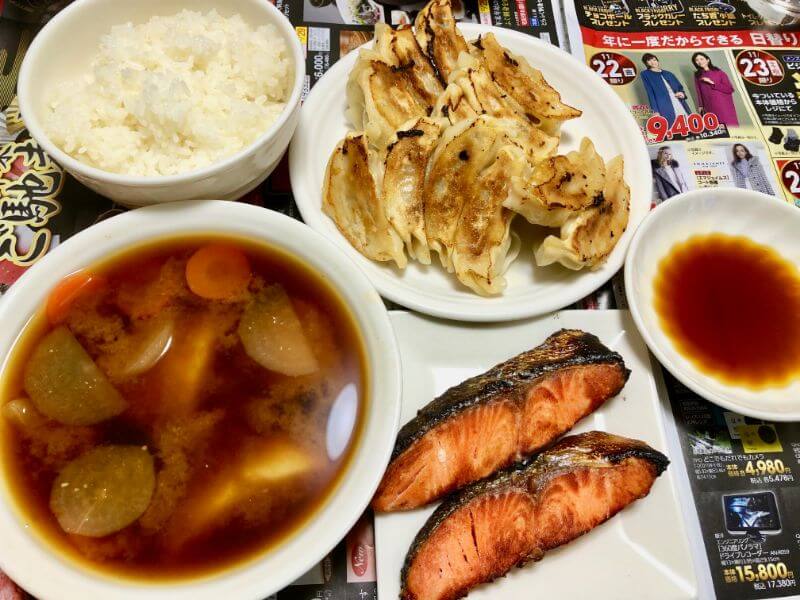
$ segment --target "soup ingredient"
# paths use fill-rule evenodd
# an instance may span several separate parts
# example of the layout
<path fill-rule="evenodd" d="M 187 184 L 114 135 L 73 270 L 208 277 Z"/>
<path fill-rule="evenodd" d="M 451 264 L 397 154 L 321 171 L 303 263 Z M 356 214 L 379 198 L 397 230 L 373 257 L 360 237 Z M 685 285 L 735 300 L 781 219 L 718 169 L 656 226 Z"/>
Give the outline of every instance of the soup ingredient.
<path fill-rule="evenodd" d="M 141 375 L 155 366 L 168 351 L 172 343 L 174 328 L 174 320 L 169 316 L 160 318 L 156 317 L 146 321 L 134 332 L 129 341 L 128 356 L 125 365 L 119 374 L 123 378 Z"/>
<path fill-rule="evenodd" d="M 440 505 L 417 535 L 407 555 L 401 576 L 403 600 L 450 600 L 462 597 L 479 584 L 489 582 L 530 561 L 540 560 L 547 551 L 567 543 L 598 526 L 635 501 L 647 495 L 656 479 L 669 464 L 667 457 L 640 441 L 594 431 L 565 438 L 527 465 L 521 465 L 474 484 Z"/>
<path fill-rule="evenodd" d="M 17 398 L 2 405 L 0 411 L 3 417 L 21 429 L 31 429 L 40 426 L 44 420 L 43 418 L 27 398 Z"/>
<path fill-rule="evenodd" d="M 85 76 L 62 83 L 48 100 L 43 126 L 55 143 L 75 159 L 108 172 L 142 176 L 172 175 L 198 169 L 240 151 L 268 129 L 285 108 L 294 79 L 291 52 L 281 34 L 271 23 L 254 29 L 238 15 L 224 17 L 213 10 L 205 14 L 187 10 L 168 16 L 155 16 L 145 23 L 116 25 L 102 40 Z"/>
<path fill-rule="evenodd" d="M 155 474 L 152 456 L 142 446 L 100 446 L 76 459 L 63 468 L 53 483 L 50 505 L 62 529 L 68 533 L 93 537 L 102 537 L 123 529 L 138 519 L 145 511 L 150 503 L 155 485 Z"/>
<path fill-rule="evenodd" d="M 118 415 L 126 409 L 127 403 L 84 349 L 67 327 L 61 326 L 48 333 L 36 346 L 26 366 L 24 376 L 24 388 L 38 410 L 46 416 L 66 425 L 92 425 Z"/>
<path fill-rule="evenodd" d="M 547 446 L 622 389 L 629 375 L 621 356 L 605 347 L 596 336 L 577 330 L 561 330 L 547 338 L 544 343 L 450 389 L 427 405 L 400 430 L 390 463 L 373 500 L 372 507 L 379 511 L 407 510 L 417 508 L 528 456 Z"/>
<path fill-rule="evenodd" d="M 114 281 L 114 303 L 124 315 L 134 320 L 147 319 L 164 314 L 171 306 L 185 302 L 191 302 L 193 294 L 188 288 L 185 275 L 186 261 L 172 257 L 164 261 L 153 258 L 136 264 L 135 268 L 116 277 Z"/>
<path fill-rule="evenodd" d="M 596 198 L 591 207 L 569 217 L 560 229 L 560 237 L 549 235 L 535 251 L 535 259 L 538 266 L 545 266 L 557 262 L 570 269 L 577 270 L 587 267 L 595 268 L 600 266 L 614 248 L 627 227 L 630 210 L 630 190 L 624 179 L 624 167 L 622 155 L 611 160 L 607 166 L 607 174 L 602 194 Z"/>
<path fill-rule="evenodd" d="M 246 308 L 241 318 L 238 330 L 240 338 L 247 354 L 260 365 L 269 370 L 292 376 L 308 375 L 317 371 L 319 367 L 318 363 L 303 331 L 302 325 L 292 305 L 291 300 L 282 286 L 274 284 L 263 290 Z"/>
<path fill-rule="evenodd" d="M 206 385 L 212 372 L 213 363 L 221 337 L 228 329 L 234 327 L 236 314 L 203 311 L 184 316 L 176 326 L 169 352 L 164 357 L 154 375 L 154 380 L 158 381 L 160 393 L 163 399 L 162 408 L 165 413 L 174 415 L 189 414 L 198 407 L 208 391 Z"/>
<path fill-rule="evenodd" d="M 674 246 L 659 263 L 653 285 L 654 305 L 660 324 L 680 353 L 702 371 L 728 384 L 755 389 L 783 386 L 800 377 L 800 270 L 772 249 L 757 243 L 746 237 L 721 234 L 695 235 Z"/>
<path fill-rule="evenodd" d="M 217 409 L 213 411 L 198 411 L 191 414 L 192 419 L 187 419 L 185 415 L 179 415 L 171 419 L 160 420 L 154 428 L 152 436 L 152 446 L 158 466 L 155 489 L 151 503 L 146 512 L 142 515 L 137 524 L 144 533 L 158 535 L 164 526 L 168 523 L 187 496 L 187 489 L 196 471 L 205 468 L 206 463 L 202 461 L 202 455 L 207 449 L 213 435 L 225 418 L 225 410 Z"/>
<path fill-rule="evenodd" d="M 289 481 L 308 474 L 320 461 L 287 437 L 275 436 L 269 438 L 251 439 L 243 447 L 235 462 L 224 465 L 204 486 L 203 491 L 192 495 L 186 504 L 178 521 L 179 528 L 186 533 L 175 537 L 182 542 L 207 532 L 210 527 L 219 527 L 232 512 L 268 487 L 276 485 L 287 485 Z"/>
<path fill-rule="evenodd" d="M 54 289 L 49 296 L 46 309 L 48 320 L 53 326 L 63 323 L 73 304 L 80 298 L 96 293 L 107 284 L 106 279 L 100 275 L 83 271 L 79 271 L 63 279 Z"/>
<path fill-rule="evenodd" d="M 33 464 L 42 464 L 50 472 L 58 471 L 70 461 L 92 448 L 98 441 L 98 434 L 92 427 L 64 425 L 46 418 L 36 409 L 28 398 L 20 397 L 7 402 L 0 407 L 0 418 L 12 426 L 7 437 L 15 442 L 16 451 L 25 459 L 28 469 Z"/>
<path fill-rule="evenodd" d="M 204 298 L 215 300 L 236 300 L 241 299 L 249 284 L 251 277 L 251 270 L 249 262 L 245 254 L 240 250 L 229 245 L 213 244 L 198 249 L 189 259 L 186 266 L 186 278 L 188 285 L 192 292 Z"/>

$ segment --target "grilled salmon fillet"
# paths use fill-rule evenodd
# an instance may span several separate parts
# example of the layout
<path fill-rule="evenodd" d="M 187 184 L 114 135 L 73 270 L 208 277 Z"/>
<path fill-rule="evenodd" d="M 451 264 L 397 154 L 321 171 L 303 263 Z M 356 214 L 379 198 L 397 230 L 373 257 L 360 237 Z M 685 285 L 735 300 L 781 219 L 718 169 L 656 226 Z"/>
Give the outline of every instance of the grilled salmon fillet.
<path fill-rule="evenodd" d="M 450 389 L 427 405 L 400 430 L 391 461 L 373 500 L 373 508 L 378 511 L 391 511 L 412 509 L 436 500 L 458 488 L 485 477 L 544 448 L 622 389 L 629 375 L 621 356 L 604 346 L 596 336 L 577 330 L 561 330 L 550 336 L 544 343 Z"/>
<path fill-rule="evenodd" d="M 528 464 L 517 466 L 468 487 L 439 506 L 416 537 L 407 555 L 401 576 L 401 599 L 406 600 L 453 600 L 464 596 L 475 586 L 492 580 L 529 561 L 541 559 L 546 551 L 569 542 L 599 525 L 636 500 L 648 494 L 655 480 L 666 468 L 669 462 L 664 455 L 640 441 L 595 431 L 565 438 Z"/>

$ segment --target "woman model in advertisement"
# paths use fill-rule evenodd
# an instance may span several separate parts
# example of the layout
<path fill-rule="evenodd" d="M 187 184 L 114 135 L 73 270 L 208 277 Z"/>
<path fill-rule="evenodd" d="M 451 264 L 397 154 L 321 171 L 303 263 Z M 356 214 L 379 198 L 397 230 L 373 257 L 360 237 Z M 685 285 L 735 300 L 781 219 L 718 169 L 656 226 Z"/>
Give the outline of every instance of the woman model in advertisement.
<path fill-rule="evenodd" d="M 753 156 L 750 152 L 747 147 L 740 143 L 732 145 L 732 156 L 730 165 L 733 181 L 736 187 L 746 189 L 750 189 L 767 194 L 773 195 L 774 191 L 760 162 L 757 156 Z"/>
<path fill-rule="evenodd" d="M 660 67 L 659 59 L 654 54 L 646 53 L 642 56 L 642 61 L 646 68 L 640 75 L 648 97 L 649 104 L 654 114 L 664 116 L 671 125 L 674 121 L 676 116 L 681 115 L 687 116 L 691 111 L 687 102 L 686 92 L 678 79 L 672 72 L 665 70 Z"/>
<path fill-rule="evenodd" d="M 656 159 L 653 164 L 653 175 L 654 185 L 659 201 L 662 202 L 674 196 L 687 191 L 688 187 L 679 166 L 678 162 L 673 159 L 671 148 L 668 146 L 663 146 L 659 148 Z"/>
<path fill-rule="evenodd" d="M 699 113 L 714 113 L 718 118 L 720 122 L 728 126 L 738 126 L 738 118 L 733 99 L 734 89 L 726 73 L 714 65 L 708 55 L 702 52 L 697 52 L 692 55 L 692 62 L 696 69 L 694 76 L 698 108 Z"/>

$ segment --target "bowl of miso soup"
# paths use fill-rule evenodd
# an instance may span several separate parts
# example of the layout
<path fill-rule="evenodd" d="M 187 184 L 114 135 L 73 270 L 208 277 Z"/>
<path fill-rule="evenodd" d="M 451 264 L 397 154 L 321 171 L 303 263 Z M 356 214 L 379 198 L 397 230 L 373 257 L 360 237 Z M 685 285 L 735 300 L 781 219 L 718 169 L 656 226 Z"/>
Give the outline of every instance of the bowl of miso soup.
<path fill-rule="evenodd" d="M 115 216 L 70 238 L 32 267 L 0 301 L 0 354 L 3 358 L 0 396 L 0 567 L 36 597 L 72 598 L 263 598 L 292 582 L 328 553 L 344 536 L 365 509 L 389 459 L 400 416 L 400 363 L 394 335 L 381 299 L 358 268 L 332 244 L 299 222 L 260 207 L 221 201 L 201 201 L 150 207 Z"/>

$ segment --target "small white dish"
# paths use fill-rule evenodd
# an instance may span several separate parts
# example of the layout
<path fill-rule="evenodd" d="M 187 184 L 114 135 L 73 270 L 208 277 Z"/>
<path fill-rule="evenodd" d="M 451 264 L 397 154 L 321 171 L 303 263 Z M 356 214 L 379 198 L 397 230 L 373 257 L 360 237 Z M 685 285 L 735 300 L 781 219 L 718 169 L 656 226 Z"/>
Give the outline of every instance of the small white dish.
<path fill-rule="evenodd" d="M 632 374 L 621 393 L 576 425 L 573 432 L 601 430 L 642 440 L 664 453 L 668 452 L 660 402 L 647 350 L 627 311 L 563 311 L 549 316 L 513 324 L 475 325 L 446 322 L 400 312 L 390 312 L 403 359 L 403 423 L 411 419 L 419 409 L 444 390 L 538 344 L 559 328 L 579 328 L 598 336 L 602 342 L 621 354 Z M 546 553 L 542 560 L 511 571 L 507 576 L 475 589 L 469 595 L 470 600 L 517 600 L 539 598 L 590 598 L 598 600 L 689 599 L 698 597 L 698 587 L 676 487 L 679 465 L 672 465 L 657 479 L 649 495 L 620 512 L 608 522 L 562 547 Z M 430 507 L 406 512 L 377 514 L 375 522 L 379 599 L 398 599 L 402 564 L 412 540 L 434 509 Z"/>
<path fill-rule="evenodd" d="M 257 186 L 274 170 L 287 148 L 298 122 L 301 94 L 306 80 L 304 51 L 291 23 L 272 3 L 261 0 L 142 0 L 130 1 L 108 0 L 77 0 L 59 12 L 36 36 L 27 51 L 19 73 L 17 90 L 22 118 L 31 135 L 51 157 L 85 186 L 124 205 L 132 207 L 171 201 L 211 198 L 230 200 L 238 199 Z M 239 14 L 251 27 L 273 24 L 286 42 L 293 59 L 293 81 L 286 107 L 276 121 L 250 144 L 235 154 L 200 169 L 175 175 L 152 177 L 126 175 L 107 172 L 79 161 L 58 148 L 44 131 L 40 116 L 49 98 L 49 91 L 61 82 L 76 79 L 84 75 L 102 37 L 114 26 L 128 22 L 144 23 L 154 16 L 174 15 L 184 9 L 207 12 L 213 9 L 227 17 Z"/>
<path fill-rule="evenodd" d="M 305 222 L 344 249 L 361 267 L 383 296 L 406 307 L 439 317 L 470 321 L 502 321 L 548 313 L 578 301 L 604 284 L 622 267 L 626 250 L 636 228 L 650 208 L 651 186 L 650 162 L 640 130 L 617 94 L 589 68 L 555 46 L 523 33 L 484 25 L 465 23 L 458 26 L 468 40 L 481 34 L 494 33 L 500 43 L 541 70 L 549 82 L 560 91 L 565 102 L 583 110 L 583 116 L 564 123 L 559 153 L 576 150 L 583 136 L 590 137 L 603 157 L 607 159 L 622 153 L 625 163 L 625 178 L 631 189 L 631 210 L 628 228 L 606 262 L 596 270 L 571 271 L 558 265 L 540 268 L 535 265 L 532 246 L 539 243 L 548 229 L 515 226 L 523 235 L 521 252 L 506 274 L 508 285 L 503 295 L 490 298 L 478 296 L 437 264 L 426 266 L 413 261 L 403 270 L 367 259 L 352 248 L 333 222 L 321 209 L 321 192 L 326 165 L 335 146 L 352 127 L 345 116 L 347 79 L 356 61 L 358 50 L 352 51 L 332 67 L 313 88 L 304 102 L 297 131 L 290 147 L 290 176 L 295 200 Z"/>
<path fill-rule="evenodd" d="M 297 532 L 264 554 L 229 569 L 184 580 L 166 581 L 120 578 L 80 566 L 58 552 L 17 507 L 1 463 L 0 478 L 0 568 L 36 598 L 72 600 L 108 599 L 123 600 L 217 600 L 221 598 L 260 600 L 285 587 L 323 558 L 347 533 L 366 508 L 387 465 L 393 447 L 400 413 L 401 384 L 400 359 L 394 334 L 384 303 L 361 271 L 333 244 L 297 221 L 273 211 L 247 204 L 207 200 L 158 205 L 118 215 L 80 232 L 56 248 L 25 273 L 0 300 L 0 374 L 7 367 L 10 351 L 31 317 L 42 308 L 51 289 L 66 276 L 133 246 L 156 240 L 195 235 L 226 235 L 277 248 L 305 262 L 336 290 L 353 315 L 364 342 L 368 377 L 367 405 L 361 433 L 350 463 L 329 498 Z"/>
<path fill-rule="evenodd" d="M 716 233 L 745 236 L 758 243 L 772 248 L 786 259 L 800 267 L 800 211 L 783 200 L 754 191 L 725 188 L 696 190 L 672 198 L 655 208 L 644 220 L 633 238 L 625 266 L 625 286 L 630 309 L 639 331 L 653 354 L 677 379 L 702 397 L 725 408 L 748 416 L 775 421 L 800 421 L 800 379 L 786 386 L 755 390 L 726 384 L 702 372 L 688 359 L 682 355 L 661 327 L 654 306 L 653 283 L 659 263 L 672 247 L 694 235 Z"/>

